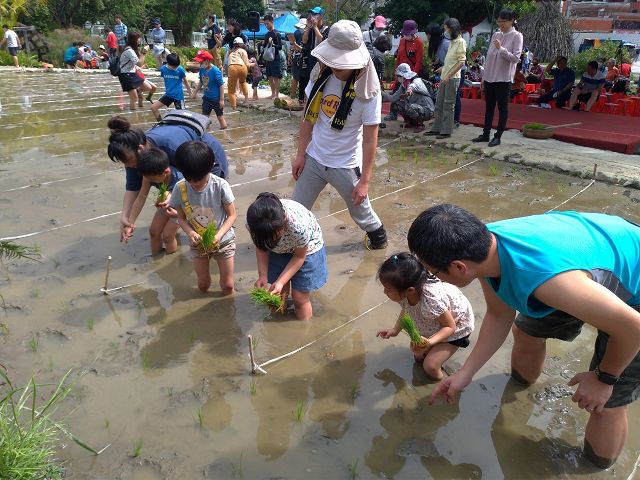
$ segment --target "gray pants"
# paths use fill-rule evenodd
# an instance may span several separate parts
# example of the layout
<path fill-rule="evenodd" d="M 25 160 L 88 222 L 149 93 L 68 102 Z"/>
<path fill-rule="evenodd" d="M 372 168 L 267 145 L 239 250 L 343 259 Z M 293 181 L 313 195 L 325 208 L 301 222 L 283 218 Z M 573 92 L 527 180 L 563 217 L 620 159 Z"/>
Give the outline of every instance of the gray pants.
<path fill-rule="evenodd" d="M 430 131 L 450 135 L 453 130 L 456 95 L 460 81 L 459 77 L 458 79 L 450 79 L 446 84 L 440 83 L 437 95 L 435 110 L 435 120 Z"/>
<path fill-rule="evenodd" d="M 332 168 L 323 166 L 309 155 L 305 155 L 305 163 L 304 168 L 296 183 L 293 194 L 293 200 L 300 203 L 310 210 L 320 193 L 328 183 L 336 189 L 345 202 L 353 220 L 361 229 L 367 232 L 372 232 L 380 228 L 382 224 L 379 218 L 372 208 L 368 197 L 360 204 L 356 206 L 352 199 L 352 192 L 360 177 L 359 170 L 351 168 Z"/>

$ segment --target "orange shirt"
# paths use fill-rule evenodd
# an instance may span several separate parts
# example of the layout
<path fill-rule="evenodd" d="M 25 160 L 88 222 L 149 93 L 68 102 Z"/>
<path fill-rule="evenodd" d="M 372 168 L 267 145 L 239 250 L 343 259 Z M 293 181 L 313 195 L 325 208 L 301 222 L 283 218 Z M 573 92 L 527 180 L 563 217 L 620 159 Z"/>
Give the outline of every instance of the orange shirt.
<path fill-rule="evenodd" d="M 396 67 L 402 63 L 407 63 L 413 72 L 420 74 L 423 66 L 423 60 L 424 46 L 420 38 L 416 36 L 411 40 L 407 41 L 403 36 L 400 41 L 396 55 Z"/>
<path fill-rule="evenodd" d="M 614 66 L 615 67 L 608 68 L 606 76 L 606 81 L 613 81 L 617 78 L 619 74 L 619 69 Z"/>

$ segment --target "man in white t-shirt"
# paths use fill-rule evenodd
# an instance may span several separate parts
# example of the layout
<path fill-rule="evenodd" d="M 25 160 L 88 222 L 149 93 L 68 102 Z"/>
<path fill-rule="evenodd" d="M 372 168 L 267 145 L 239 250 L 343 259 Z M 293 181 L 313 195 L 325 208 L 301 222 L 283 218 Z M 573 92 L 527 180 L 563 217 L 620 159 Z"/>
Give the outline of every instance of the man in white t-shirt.
<path fill-rule="evenodd" d="M 1 47 L 2 46 L 6 45 L 10 55 L 12 57 L 13 61 L 15 67 L 19 67 L 19 64 L 17 54 L 19 46 L 19 42 L 17 34 L 13 30 L 12 31 L 6 23 L 2 27 L 4 31 L 4 37 L 0 43 Z"/>
<path fill-rule="evenodd" d="M 298 151 L 292 164 L 293 176 L 297 181 L 292 198 L 310 210 L 320 193 L 328 182 L 336 189 L 346 203 L 352 219 L 366 232 L 365 244 L 368 249 L 381 249 L 387 246 L 387 236 L 381 221 L 372 208 L 368 196 L 368 187 L 371 180 L 377 145 L 378 126 L 381 120 L 381 105 L 380 84 L 372 61 L 363 40 L 361 30 L 354 21 L 340 20 L 332 25 L 328 39 L 317 46 L 311 53 L 318 61 L 311 74 L 311 79 L 306 89 L 307 103 L 300 126 Z"/>

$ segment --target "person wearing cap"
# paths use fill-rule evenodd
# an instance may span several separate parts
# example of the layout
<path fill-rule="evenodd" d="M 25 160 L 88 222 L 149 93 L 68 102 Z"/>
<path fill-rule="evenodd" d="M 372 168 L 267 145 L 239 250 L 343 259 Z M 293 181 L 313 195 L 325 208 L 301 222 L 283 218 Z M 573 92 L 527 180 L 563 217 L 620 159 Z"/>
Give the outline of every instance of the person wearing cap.
<path fill-rule="evenodd" d="M 450 42 L 444 62 L 443 66 L 439 69 L 441 78 L 436 101 L 435 110 L 435 120 L 430 131 L 426 135 L 435 135 L 437 139 L 442 139 L 450 137 L 454 126 L 454 113 L 458 88 L 461 78 L 461 70 L 466 61 L 466 43 L 461 35 L 461 27 L 459 21 L 454 18 L 447 18 L 444 23 L 444 28 L 445 32 L 450 38 Z"/>
<path fill-rule="evenodd" d="M 282 49 L 282 43 L 279 32 L 274 27 L 274 17 L 270 14 L 268 14 L 263 17 L 263 22 L 267 30 L 262 44 L 263 60 L 266 67 L 266 75 L 271 87 L 271 99 L 279 98 L 280 82 L 282 77 L 282 73 L 280 59 L 280 52 Z M 275 57 L 271 60 L 264 60 L 264 50 L 269 47 L 274 47 L 275 51 Z"/>
<path fill-rule="evenodd" d="M 311 72 L 316 64 L 316 60 L 311 53 L 312 50 L 328 37 L 329 29 L 324 23 L 324 9 L 318 6 L 309 10 L 309 14 L 303 34 L 302 39 L 301 71 L 298 95 L 299 102 L 303 105 L 305 97 L 305 92 L 310 76 Z"/>
<path fill-rule="evenodd" d="M 221 129 L 227 129 L 227 124 L 223 115 L 224 99 L 224 82 L 222 72 L 217 67 L 212 64 L 213 56 L 207 50 L 199 50 L 194 60 L 200 64 L 199 77 L 200 81 L 197 87 L 191 94 L 190 98 L 195 99 L 199 90 L 203 88 L 202 109 L 202 115 L 209 116 L 212 110 L 215 112 Z"/>
<path fill-rule="evenodd" d="M 396 57 L 395 68 L 397 69 L 400 64 L 404 63 L 409 65 L 412 71 L 419 75 L 422 73 L 423 65 L 423 60 L 424 46 L 421 39 L 417 35 L 417 23 L 410 19 L 403 22 L 403 26 L 400 32 L 402 36 L 400 40 L 398 48 L 396 51 Z M 383 119 L 387 121 L 397 120 L 397 113 L 393 108 L 388 115 Z M 397 83 L 393 93 L 398 89 Z"/>
<path fill-rule="evenodd" d="M 233 110 L 237 110 L 237 92 L 239 86 L 244 96 L 244 103 L 248 102 L 248 88 L 246 80 L 248 73 L 248 69 L 250 65 L 245 43 L 241 37 L 235 37 L 233 47 L 229 54 L 228 61 L 228 93 L 229 101 Z"/>
<path fill-rule="evenodd" d="M 414 128 L 414 133 L 420 133 L 425 129 L 424 122 L 432 117 L 435 109 L 431 91 L 419 76 L 411 70 L 408 64 L 404 63 L 399 65 L 396 71 L 396 75 L 399 86 L 398 90 L 391 94 L 382 91 L 382 97 L 383 101 L 390 101 L 395 106 L 395 110 L 403 116 L 407 125 Z"/>
<path fill-rule="evenodd" d="M 368 197 L 368 190 L 376 154 L 378 127 L 381 115 L 380 83 L 358 24 L 349 20 L 341 20 L 333 24 L 327 39 L 312 50 L 312 55 L 318 60 L 306 89 L 308 99 L 300 127 L 297 153 L 292 165 L 292 172 L 296 183 L 292 198 L 310 210 L 325 185 L 331 184 L 338 192 L 345 202 L 352 218 L 365 233 L 365 246 L 369 249 L 381 249 L 387 246 L 386 230 L 372 207 Z"/>
<path fill-rule="evenodd" d="M 386 35 L 387 21 L 384 16 L 378 15 L 374 19 L 368 31 L 363 33 L 363 39 L 366 46 L 370 49 L 372 48 L 376 39 L 383 35 Z"/>
<path fill-rule="evenodd" d="M 298 23 L 294 26 L 295 30 L 289 38 L 291 46 L 290 50 L 292 71 L 292 78 L 290 90 L 291 94 L 290 96 L 294 98 L 298 94 L 298 90 L 301 73 L 301 69 L 302 63 L 301 59 L 303 46 L 302 38 L 305 27 L 306 29 L 307 19 L 307 14 L 302 14 Z M 299 102 L 302 106 L 304 103 L 304 99 Z"/>
<path fill-rule="evenodd" d="M 164 30 L 161 26 L 161 21 L 157 18 L 152 21 L 152 26 L 155 26 L 151 31 L 151 37 L 153 41 L 153 54 L 156 60 L 156 65 L 159 70 L 162 66 L 162 65 L 166 64 L 166 58 L 168 54 L 166 50 L 164 45 L 166 40 L 166 34 Z"/>

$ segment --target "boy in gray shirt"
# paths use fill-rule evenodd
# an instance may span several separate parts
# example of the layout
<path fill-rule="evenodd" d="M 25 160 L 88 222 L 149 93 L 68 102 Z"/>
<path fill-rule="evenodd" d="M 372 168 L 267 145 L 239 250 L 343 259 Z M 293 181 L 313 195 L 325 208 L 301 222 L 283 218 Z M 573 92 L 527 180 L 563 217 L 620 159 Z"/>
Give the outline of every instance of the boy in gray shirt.
<path fill-rule="evenodd" d="M 234 202 L 235 198 L 227 181 L 209 173 L 215 162 L 215 155 L 206 143 L 199 141 L 190 141 L 183 144 L 177 149 L 175 157 L 176 165 L 184 176 L 184 180 L 179 181 L 173 189 L 169 205 L 177 211 L 179 224 L 190 240 L 193 257 L 194 269 L 197 275 L 199 291 L 206 293 L 212 283 L 209 268 L 209 260 L 212 256 L 218 264 L 220 275 L 220 286 L 224 295 L 234 293 L 233 270 L 236 246 L 233 225 L 237 216 Z M 209 224 L 215 224 L 216 229 L 211 248 L 204 251 L 201 241 Z"/>

